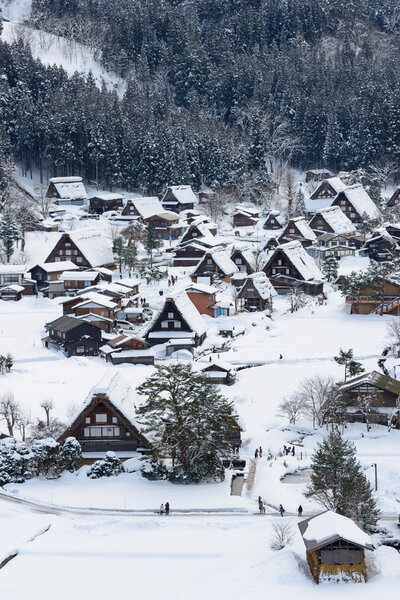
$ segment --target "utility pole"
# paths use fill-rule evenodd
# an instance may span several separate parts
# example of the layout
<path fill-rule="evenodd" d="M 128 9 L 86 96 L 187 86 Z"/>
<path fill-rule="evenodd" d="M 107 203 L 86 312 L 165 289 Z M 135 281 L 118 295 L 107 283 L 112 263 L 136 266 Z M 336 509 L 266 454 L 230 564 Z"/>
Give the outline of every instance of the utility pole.
<path fill-rule="evenodd" d="M 374 467 L 375 481 L 375 491 L 379 490 L 378 489 L 378 485 L 377 472 L 377 463 L 372 463 L 374 464 L 370 465 Z"/>

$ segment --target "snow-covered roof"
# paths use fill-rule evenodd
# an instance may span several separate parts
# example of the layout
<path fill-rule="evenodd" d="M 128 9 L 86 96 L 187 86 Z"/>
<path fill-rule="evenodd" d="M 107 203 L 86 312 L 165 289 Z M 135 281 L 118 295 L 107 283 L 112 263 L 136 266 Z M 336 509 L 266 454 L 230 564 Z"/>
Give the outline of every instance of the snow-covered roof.
<path fill-rule="evenodd" d="M 63 199 L 87 199 L 87 193 L 83 184 L 81 177 L 54 177 L 49 180 L 55 187 L 60 198 Z"/>
<path fill-rule="evenodd" d="M 164 209 L 161 203 L 157 197 L 141 197 L 130 199 L 131 204 L 133 204 L 135 208 L 141 217 L 145 219 L 164 212 Z"/>
<path fill-rule="evenodd" d="M 255 255 L 252 249 L 248 247 L 242 247 L 244 248 L 236 247 L 232 249 L 231 257 L 235 251 L 239 251 L 245 260 L 254 271 L 255 268 Z"/>
<path fill-rule="evenodd" d="M 307 252 L 300 242 L 296 240 L 276 247 L 276 251 L 281 250 L 301 275 L 305 281 L 316 280 L 323 280 L 323 275 L 315 261 Z"/>
<path fill-rule="evenodd" d="M 214 294 L 219 290 L 215 287 L 198 283 L 193 283 L 184 289 L 187 292 L 192 292 L 190 291 L 200 292 L 208 294 Z"/>
<path fill-rule="evenodd" d="M 349 518 L 329 510 L 299 523 L 299 527 L 308 550 L 316 549 L 332 542 L 339 538 L 363 547 L 369 549 L 373 549 L 370 538 L 354 521 Z"/>
<path fill-rule="evenodd" d="M 169 294 L 165 299 L 164 305 L 160 309 L 151 322 L 149 322 L 143 331 L 141 336 L 144 336 L 149 333 L 164 309 L 164 307 L 167 302 L 171 302 L 175 304 L 176 308 L 193 332 L 199 336 L 201 336 L 206 332 L 207 328 L 206 324 L 199 312 L 188 296 L 185 291 L 181 290 L 173 294 Z M 167 331 L 157 331 L 153 337 L 166 337 L 170 338 L 172 335 L 178 338 L 181 337 L 191 337 L 189 332 Z M 148 336 L 152 337 L 151 332 Z"/>
<path fill-rule="evenodd" d="M 339 206 L 332 206 L 327 208 L 319 210 L 316 215 L 320 214 L 324 219 L 328 225 L 332 228 L 333 232 L 339 234 L 347 234 L 354 233 L 355 229 L 354 225 L 343 212 Z"/>
<path fill-rule="evenodd" d="M 110 239 L 103 235 L 99 231 L 88 229 L 72 231 L 68 233 L 71 239 L 81 251 L 92 267 L 100 266 L 107 264 L 114 263 L 114 258 L 112 250 L 112 244 Z"/>
<path fill-rule="evenodd" d="M 93 195 L 90 199 L 94 198 L 106 201 L 115 200 L 121 200 L 125 197 L 124 196 L 123 194 L 104 192 L 100 193 L 97 193 Z"/>
<path fill-rule="evenodd" d="M 11 284 L 1 288 L 0 291 L 2 292 L 5 290 L 11 290 L 15 292 L 20 292 L 24 291 L 24 287 L 16 284 Z"/>
<path fill-rule="evenodd" d="M 100 275 L 96 272 L 82 271 L 75 271 L 69 270 L 66 272 L 62 272 L 59 278 L 59 281 L 75 280 L 78 281 L 93 281 Z"/>
<path fill-rule="evenodd" d="M 212 258 L 220 271 L 224 275 L 230 275 L 238 271 L 237 267 L 231 259 L 228 252 L 221 248 L 218 247 L 208 251 L 200 260 L 198 264 L 195 268 L 193 272 L 197 271 L 197 270 L 208 258 Z"/>
<path fill-rule="evenodd" d="M 78 298 L 82 298 L 83 302 L 78 305 L 81 306 L 86 303 L 91 302 L 97 303 L 105 307 L 114 309 L 118 308 L 116 303 L 112 301 L 109 297 L 103 294 L 94 292 L 90 292 L 82 294 Z"/>
<path fill-rule="evenodd" d="M 77 267 L 78 266 L 70 261 L 62 261 L 56 262 L 41 263 L 37 265 L 48 273 L 61 272 L 71 270 L 76 270 Z"/>
<path fill-rule="evenodd" d="M 122 278 L 115 282 L 119 285 L 130 288 L 131 289 L 135 287 L 140 284 L 140 280 L 139 280 L 135 278 Z"/>
<path fill-rule="evenodd" d="M 250 217 L 256 218 L 260 215 L 260 210 L 252 207 L 249 207 L 241 205 L 236 205 L 235 208 L 235 213 L 233 214 L 243 214 Z"/>
<path fill-rule="evenodd" d="M 5 264 L 0 264 L 0 275 L 16 274 L 20 274 L 20 275 L 25 273 L 27 268 L 26 265 L 17 264 L 17 265 L 8 264 L 4 265 Z"/>
<path fill-rule="evenodd" d="M 352 186 L 346 187 L 343 191 L 348 200 L 354 208 L 360 217 L 365 213 L 369 216 L 368 217 L 374 220 L 379 219 L 381 215 L 380 211 L 368 194 L 364 187 L 360 184 L 356 184 Z"/>
<path fill-rule="evenodd" d="M 211 358 L 213 359 L 210 361 L 205 361 L 201 363 L 196 363 L 196 366 L 198 366 L 200 371 L 203 371 L 208 368 L 212 367 L 216 367 L 228 372 L 234 371 L 236 369 L 229 362 L 218 359 Z"/>
<path fill-rule="evenodd" d="M 337 194 L 344 190 L 347 186 L 348 185 L 344 182 L 338 177 L 331 177 L 323 180 L 315 191 L 313 195 L 315 195 L 319 188 L 324 184 L 328 183 L 333 189 L 336 193 Z M 315 200 L 319 199 L 316 195 Z"/>
<path fill-rule="evenodd" d="M 300 216 L 289 220 L 288 228 L 293 222 L 297 228 L 304 239 L 315 241 L 316 239 L 316 235 L 307 222 L 304 217 Z"/>
<path fill-rule="evenodd" d="M 191 186 L 185 185 L 180 185 L 176 186 L 169 186 L 168 190 L 172 192 L 177 201 L 181 204 L 193 204 L 197 203 L 197 198 L 192 189 Z"/>
<path fill-rule="evenodd" d="M 257 272 L 247 276 L 246 281 L 244 285 L 249 281 L 253 282 L 254 287 L 262 299 L 266 300 L 272 296 L 276 296 L 277 292 L 270 282 L 268 278 L 264 272 Z"/>
<path fill-rule="evenodd" d="M 310 198 L 305 201 L 306 209 L 307 213 L 312 214 L 313 214 L 322 209 L 327 208 L 331 206 L 335 198 L 336 197 L 330 197 L 326 198 L 321 198 L 314 200 Z"/>

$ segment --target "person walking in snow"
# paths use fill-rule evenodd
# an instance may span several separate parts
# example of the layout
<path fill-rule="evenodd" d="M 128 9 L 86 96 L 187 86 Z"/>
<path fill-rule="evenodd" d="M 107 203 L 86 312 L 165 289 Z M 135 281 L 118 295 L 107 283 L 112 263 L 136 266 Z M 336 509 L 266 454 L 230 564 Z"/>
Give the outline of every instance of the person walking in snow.
<path fill-rule="evenodd" d="M 279 507 L 279 512 L 281 516 L 282 518 L 283 516 L 283 514 L 285 511 L 282 504 L 280 504 Z"/>
<path fill-rule="evenodd" d="M 262 514 L 263 514 L 264 506 L 262 500 L 260 500 L 259 503 L 259 513 Z"/>
<path fill-rule="evenodd" d="M 287 448 L 285 444 L 283 447 L 283 454 L 286 455 L 287 453 Z"/>
<path fill-rule="evenodd" d="M 295 446 L 293 446 L 292 449 L 292 456 L 295 456 Z"/>
<path fill-rule="evenodd" d="M 258 458 L 258 448 L 256 448 L 254 456 L 255 456 L 255 459 Z"/>
<path fill-rule="evenodd" d="M 170 506 L 169 502 L 166 502 L 165 505 L 165 514 L 168 515 L 169 515 L 170 510 Z"/>
<path fill-rule="evenodd" d="M 259 450 L 259 456 L 261 459 L 262 455 L 262 448 L 260 445 Z"/>
<path fill-rule="evenodd" d="M 262 498 L 259 494 L 258 499 L 258 503 L 259 505 L 262 501 Z"/>
<path fill-rule="evenodd" d="M 298 510 L 298 517 L 302 517 L 303 510 L 302 505 L 299 505 Z"/>
<path fill-rule="evenodd" d="M 160 515 L 164 515 L 164 504 L 161 504 L 160 507 Z"/>
<path fill-rule="evenodd" d="M 280 360 L 284 359 L 283 358 L 282 354 L 280 354 L 279 357 Z"/>

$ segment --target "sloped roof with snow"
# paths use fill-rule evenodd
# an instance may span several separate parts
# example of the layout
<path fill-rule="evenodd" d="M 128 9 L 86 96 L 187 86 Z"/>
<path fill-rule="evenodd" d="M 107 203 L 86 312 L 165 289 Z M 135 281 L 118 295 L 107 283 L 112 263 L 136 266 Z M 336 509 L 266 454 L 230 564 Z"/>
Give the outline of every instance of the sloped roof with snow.
<path fill-rule="evenodd" d="M 347 234 L 354 233 L 355 229 L 354 225 L 343 212 L 339 206 L 332 206 L 321 210 L 316 213 L 317 215 L 320 214 L 324 218 L 326 222 L 332 229 L 334 233 L 341 234 Z"/>
<path fill-rule="evenodd" d="M 276 247 L 276 251 L 281 250 L 301 275 L 305 281 L 316 280 L 323 280 L 323 275 L 314 259 L 309 255 L 300 242 L 296 240 Z"/>
<path fill-rule="evenodd" d="M 192 331 L 200 337 L 208 330 L 205 322 L 196 307 L 191 301 L 185 291 L 181 290 L 173 294 L 169 294 L 165 299 L 164 304 L 153 318 L 140 333 L 141 337 L 147 336 L 162 313 L 167 302 L 171 302 L 175 304 L 176 308 L 184 320 L 188 325 Z M 165 331 L 165 333 L 173 337 L 190 337 L 189 332 L 171 332 Z M 177 334 L 183 334 L 180 336 Z"/>
<path fill-rule="evenodd" d="M 72 231 L 68 233 L 71 239 L 81 251 L 92 267 L 100 266 L 107 264 L 114 263 L 114 258 L 112 250 L 112 244 L 110 239 L 106 237 L 96 230 L 85 229 L 81 230 Z"/>
<path fill-rule="evenodd" d="M 72 280 L 81 281 L 93 281 L 100 275 L 96 272 L 82 271 L 77 271 L 67 270 L 66 272 L 62 272 L 59 278 L 59 281 L 68 281 Z"/>
<path fill-rule="evenodd" d="M 161 203 L 157 197 L 142 197 L 138 198 L 134 198 L 130 199 L 131 204 L 133 204 L 135 208 L 138 212 L 140 216 L 144 219 L 151 217 L 164 212 L 164 209 Z"/>
<path fill-rule="evenodd" d="M 86 199 L 88 198 L 86 190 L 82 181 L 82 177 L 54 177 L 49 180 L 55 187 L 60 198 L 63 199 Z"/>
<path fill-rule="evenodd" d="M 361 216 L 365 213 L 369 216 L 368 217 L 374 220 L 379 219 L 381 215 L 380 211 L 368 194 L 364 187 L 360 183 L 352 186 L 346 187 L 343 191 L 348 200 L 354 208 L 358 215 Z"/>
<path fill-rule="evenodd" d="M 57 262 L 41 263 L 37 265 L 48 273 L 61 272 L 71 270 L 76 270 L 77 265 L 69 261 L 61 261 Z"/>
<path fill-rule="evenodd" d="M 93 195 L 90 199 L 94 198 L 106 201 L 117 200 L 122 200 L 125 196 L 122 194 L 106 192 L 101 192 L 103 193 L 97 193 Z"/>
<path fill-rule="evenodd" d="M 4 264 L 0 264 L 0 273 L 1 275 L 14 274 L 23 274 L 25 273 L 27 269 L 26 265 L 18 264 L 20 265 Z"/>
<path fill-rule="evenodd" d="M 217 247 L 212 250 L 209 250 L 200 260 L 198 264 L 194 269 L 193 273 L 197 271 L 202 264 L 209 258 L 213 259 L 219 270 L 223 275 L 230 275 L 238 271 L 238 269 L 234 262 L 231 259 L 228 252 L 221 248 Z"/>
<path fill-rule="evenodd" d="M 348 185 L 344 182 L 338 177 L 330 177 L 332 178 L 327 178 L 322 181 L 318 186 L 318 187 L 312 195 L 315 195 L 319 188 L 324 184 L 329 184 L 337 194 L 344 190 L 347 186 Z M 319 199 L 317 195 L 315 199 Z"/>
<path fill-rule="evenodd" d="M 342 539 L 362 547 L 373 550 L 369 536 L 352 520 L 342 515 L 328 510 L 318 515 L 305 520 L 299 523 L 299 528 L 302 534 L 307 550 L 310 551 L 320 548 L 337 540 Z"/>
<path fill-rule="evenodd" d="M 193 204 L 197 203 L 197 198 L 192 189 L 191 186 L 185 185 L 181 185 L 177 186 L 169 186 L 168 190 L 170 190 L 176 199 L 180 204 Z"/>
<path fill-rule="evenodd" d="M 262 271 L 251 274 L 247 276 L 246 281 L 244 285 L 249 281 L 253 282 L 254 287 L 262 299 L 265 300 L 272 296 L 276 296 L 277 293 L 274 287 L 273 287 L 265 273 Z"/>
<path fill-rule="evenodd" d="M 297 217 L 290 220 L 288 225 L 290 228 L 290 224 L 294 223 L 297 228 L 304 239 L 315 241 L 316 239 L 316 235 L 307 222 L 304 217 Z"/>

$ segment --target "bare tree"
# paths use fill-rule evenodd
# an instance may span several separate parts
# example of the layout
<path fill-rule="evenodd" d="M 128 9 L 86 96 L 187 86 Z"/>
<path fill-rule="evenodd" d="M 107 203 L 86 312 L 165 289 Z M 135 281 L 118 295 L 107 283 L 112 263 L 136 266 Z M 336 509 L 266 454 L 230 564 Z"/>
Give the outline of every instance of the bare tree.
<path fill-rule="evenodd" d="M 27 441 L 26 440 L 26 435 L 27 427 L 31 425 L 32 421 L 31 416 L 29 412 L 21 411 L 17 418 L 16 424 L 20 433 L 23 442 Z"/>
<path fill-rule="evenodd" d="M 39 185 L 34 188 L 35 194 L 37 198 L 39 208 L 42 215 L 45 220 L 49 214 L 49 209 L 52 201 L 51 198 L 46 197 L 47 189 L 44 185 Z"/>
<path fill-rule="evenodd" d="M 299 418 L 304 414 L 305 410 L 305 400 L 303 395 L 294 393 L 290 398 L 283 400 L 279 406 L 279 411 L 278 416 L 282 416 L 288 418 L 290 424 L 296 424 Z"/>
<path fill-rule="evenodd" d="M 240 301 L 239 294 L 241 288 L 233 285 L 231 287 L 231 295 L 234 306 L 235 315 L 238 311 L 239 301 Z"/>
<path fill-rule="evenodd" d="M 272 529 L 272 533 L 270 543 L 270 548 L 274 551 L 279 551 L 291 544 L 294 538 L 294 533 L 291 527 L 288 523 L 282 523 L 280 522 L 273 525 Z"/>
<path fill-rule="evenodd" d="M 54 407 L 54 403 L 52 399 L 50 398 L 46 398 L 41 402 L 40 406 L 44 409 L 46 416 L 46 425 L 49 426 L 50 422 L 50 413 L 51 411 Z"/>
<path fill-rule="evenodd" d="M 224 209 L 232 203 L 233 199 L 232 194 L 222 189 L 217 191 L 208 193 L 208 198 L 205 199 L 203 203 L 206 214 L 207 214 L 218 226 L 224 213 Z"/>
<path fill-rule="evenodd" d="M 393 354 L 396 359 L 399 353 L 400 345 L 400 319 L 393 319 L 388 323 L 387 328 L 388 336 L 390 340 Z"/>
<path fill-rule="evenodd" d="M 304 379 L 300 384 L 294 395 L 298 402 L 303 402 L 303 410 L 305 415 L 312 419 L 313 429 L 317 424 L 320 428 L 326 423 L 330 415 L 332 406 L 335 402 L 337 395 L 337 387 L 332 377 L 324 377 L 320 375 L 315 376 Z"/>
<path fill-rule="evenodd" d="M 20 419 L 21 410 L 20 405 L 11 392 L 6 392 L 1 396 L 0 403 L 0 419 L 6 421 L 8 432 L 11 437 L 14 433 L 14 428 L 17 424 L 19 417 Z"/>
<path fill-rule="evenodd" d="M 294 211 L 294 205 L 295 191 L 294 187 L 295 183 L 293 171 L 289 168 L 286 173 L 286 182 L 287 206 L 288 218 L 292 218 Z"/>

